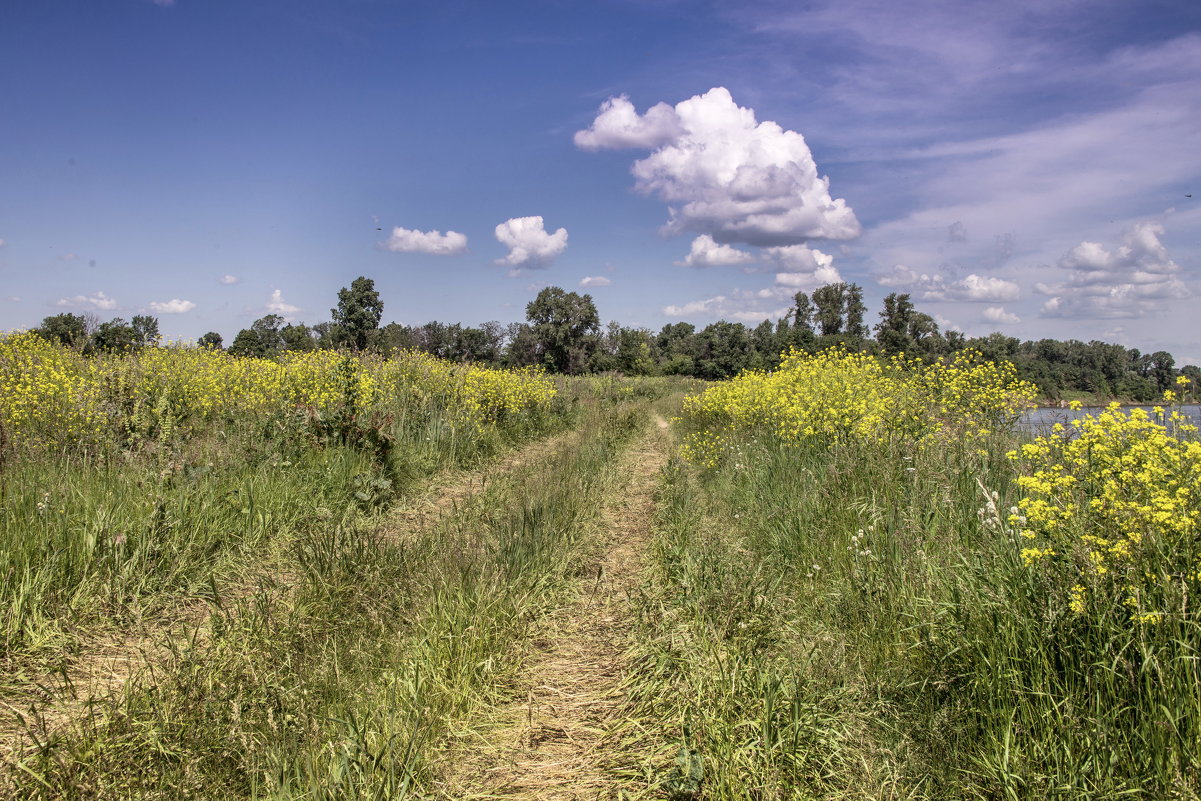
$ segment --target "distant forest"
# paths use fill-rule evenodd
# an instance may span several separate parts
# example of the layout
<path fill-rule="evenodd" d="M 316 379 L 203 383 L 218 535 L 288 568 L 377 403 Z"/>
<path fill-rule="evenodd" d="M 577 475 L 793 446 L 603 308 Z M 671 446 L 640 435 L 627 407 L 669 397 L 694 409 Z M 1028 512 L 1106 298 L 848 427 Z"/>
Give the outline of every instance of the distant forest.
<path fill-rule="evenodd" d="M 909 294 L 888 294 L 875 321 L 869 321 L 861 287 L 853 283 L 828 284 L 809 294 L 798 292 L 786 316 L 752 326 L 720 320 L 701 329 L 687 322 L 670 323 L 657 332 L 611 322 L 603 327 L 592 296 L 549 286 L 527 305 L 525 322 L 503 325 L 494 321 L 475 326 L 434 321 L 412 327 L 394 322 L 380 326 L 384 305 L 370 278 L 361 277 L 339 292 L 331 321 L 308 325 L 269 313 L 238 333 L 227 349 L 232 355 L 274 358 L 284 353 L 329 348 L 388 353 L 401 349 L 417 349 L 448 360 L 512 367 L 541 366 L 552 372 L 575 375 L 616 371 L 628 375 L 682 375 L 711 380 L 729 378 L 748 368 L 772 370 L 789 348 L 815 352 L 833 346 L 888 355 L 902 352 L 930 361 L 967 349 L 977 349 L 986 359 L 1013 361 L 1021 375 L 1052 399 L 1084 394 L 1141 401 L 1153 401 L 1182 374 L 1201 386 L 1201 368 L 1189 364 L 1178 369 L 1171 354 L 1160 350 L 1149 354 L 1107 342 L 1047 339 L 1024 341 L 998 333 L 969 338 L 954 330 L 942 331 L 931 316 L 916 309 Z M 159 339 L 157 318 L 146 316 L 100 322 L 73 313 L 47 317 L 36 331 L 46 338 L 90 353 L 155 346 Z M 199 346 L 223 348 L 222 335 L 211 331 L 198 338 Z"/>

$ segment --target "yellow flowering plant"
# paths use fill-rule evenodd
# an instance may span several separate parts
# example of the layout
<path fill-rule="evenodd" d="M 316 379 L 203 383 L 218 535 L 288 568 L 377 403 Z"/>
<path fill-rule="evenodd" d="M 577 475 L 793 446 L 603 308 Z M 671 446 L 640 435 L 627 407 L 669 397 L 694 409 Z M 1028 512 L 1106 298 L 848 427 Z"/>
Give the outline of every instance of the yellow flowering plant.
<path fill-rule="evenodd" d="M 1008 521 L 1022 537 L 1021 556 L 1028 568 L 1058 575 L 1068 607 L 1073 613 L 1116 611 L 1139 623 L 1159 623 L 1189 593 L 1198 590 L 1199 525 L 1201 514 L 1201 442 L 1186 437 L 1196 431 L 1176 408 L 1169 413 L 1136 409 L 1125 411 L 1114 403 L 1100 413 L 1073 422 L 1070 430 L 1037 438 L 1009 455 L 1022 467 L 1017 482 L 1023 494 Z"/>
<path fill-rule="evenodd" d="M 504 420 L 546 413 L 557 391 L 554 381 L 538 370 L 504 370 L 448 362 L 420 352 L 404 351 L 389 359 L 370 354 L 354 356 L 323 350 L 285 355 L 278 360 L 237 357 L 220 350 L 176 345 L 91 357 L 46 341 L 32 332 L 0 337 L 0 426 L 13 447 L 21 449 L 67 448 L 116 440 L 124 442 L 189 436 L 223 415 L 249 420 L 302 409 L 324 414 L 351 402 L 356 413 L 425 412 L 433 409 L 448 414 L 454 426 L 469 436 L 481 436 Z"/>
<path fill-rule="evenodd" d="M 794 350 L 784 356 L 778 369 L 771 372 L 750 370 L 684 400 L 684 417 L 697 428 L 685 439 L 683 455 L 696 465 L 715 466 L 733 432 L 764 434 L 787 444 L 826 447 L 849 444 L 878 445 L 919 442 L 940 437 L 975 438 L 987 436 L 995 427 L 1009 423 L 1035 398 L 1035 387 L 1018 379 L 1012 364 L 987 362 L 975 351 L 964 351 L 943 362 L 928 365 L 902 354 L 887 359 L 834 347 L 814 355 Z"/>

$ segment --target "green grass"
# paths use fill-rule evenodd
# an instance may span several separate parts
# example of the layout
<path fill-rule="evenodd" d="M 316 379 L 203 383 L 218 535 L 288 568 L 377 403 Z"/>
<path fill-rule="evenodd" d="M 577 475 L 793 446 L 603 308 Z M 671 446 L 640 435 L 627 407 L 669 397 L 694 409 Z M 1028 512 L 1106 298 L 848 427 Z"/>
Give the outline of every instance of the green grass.
<path fill-rule="evenodd" d="M 100 703 L 72 726 L 32 750 L 11 770 L 4 793 L 13 798 L 416 798 L 435 790 L 442 766 L 438 758 L 455 732 L 471 725 L 473 712 L 504 695 L 527 650 L 530 626 L 577 577 L 602 493 L 612 484 L 614 456 L 647 421 L 646 401 L 607 400 L 587 386 L 575 388 L 578 434 L 547 462 L 499 477 L 434 529 L 399 536 L 359 515 L 297 528 L 278 558 L 280 570 L 249 591 L 211 597 L 212 616 L 190 635 L 176 640 L 158 664 L 132 678 L 119 698 Z"/>
<path fill-rule="evenodd" d="M 1153 627 L 1132 625 L 1126 617 L 1091 622 L 1048 612 L 1047 588 L 1021 561 L 1014 537 L 985 527 L 979 514 L 986 501 L 980 485 L 998 492 L 1002 510 L 1012 495 L 1012 469 L 1002 455 L 1009 444 L 1001 437 L 983 447 L 960 445 L 902 451 L 862 448 L 805 451 L 750 439 L 717 470 L 704 472 L 676 463 L 663 489 L 653 578 L 642 600 L 642 624 L 631 711 L 646 728 L 647 766 L 663 793 L 708 799 L 763 798 L 1196 798 L 1201 787 L 1201 679 L 1196 618 Z M 687 754 L 688 770 L 667 757 Z"/>

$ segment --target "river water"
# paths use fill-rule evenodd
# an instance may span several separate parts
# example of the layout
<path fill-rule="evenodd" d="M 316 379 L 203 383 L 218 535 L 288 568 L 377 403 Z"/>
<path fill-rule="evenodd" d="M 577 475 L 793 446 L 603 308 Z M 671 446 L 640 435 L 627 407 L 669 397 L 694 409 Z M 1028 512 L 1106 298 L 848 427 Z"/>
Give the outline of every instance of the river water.
<path fill-rule="evenodd" d="M 1041 407 L 1024 413 L 1015 425 L 1016 430 L 1035 435 L 1043 435 L 1050 434 L 1054 423 L 1060 423 L 1066 426 L 1073 420 L 1079 419 L 1089 414 L 1096 415 L 1103 411 L 1105 407 L 1085 407 L 1079 410 L 1051 407 Z M 1186 415 L 1191 423 L 1201 426 L 1201 404 L 1189 404 L 1181 407 L 1181 412 Z M 1138 407 L 1151 412 L 1153 405 L 1123 406 L 1124 412 Z"/>

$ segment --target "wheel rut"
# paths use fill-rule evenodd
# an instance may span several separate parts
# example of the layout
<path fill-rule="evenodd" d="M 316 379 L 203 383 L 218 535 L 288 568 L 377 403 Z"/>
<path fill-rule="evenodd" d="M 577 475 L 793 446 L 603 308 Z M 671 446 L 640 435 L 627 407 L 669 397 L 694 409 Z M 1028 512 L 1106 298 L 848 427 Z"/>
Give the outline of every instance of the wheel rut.
<path fill-rule="evenodd" d="M 91 635 L 82 641 L 77 653 L 54 672 L 12 676 L 0 685 L 0 768 L 14 764 L 33 750 L 88 718 L 97 719 L 118 699 L 132 679 L 175 658 L 179 645 L 207 640 L 211 603 L 190 598 L 155 621 L 146 621 L 128 632 Z M 526 444 L 493 463 L 478 469 L 432 476 L 413 497 L 390 511 L 380 533 L 394 541 L 409 539 L 437 524 L 481 493 L 490 482 L 544 461 L 551 454 L 567 446 L 580 433 L 574 429 Z M 285 565 L 273 563 L 252 572 L 222 591 L 222 603 L 226 606 L 264 586 L 277 593 L 287 592 L 296 580 Z"/>
<path fill-rule="evenodd" d="M 619 797 L 622 785 L 613 770 L 621 759 L 609 734 L 625 707 L 624 679 L 630 666 L 626 656 L 632 621 L 629 600 L 640 582 L 644 556 L 651 534 L 657 478 L 667 460 L 668 422 L 656 414 L 654 429 L 629 451 L 620 462 L 624 479 L 601 510 L 602 548 L 593 576 L 582 580 L 577 596 L 543 622 L 517 699 L 498 709 L 487 725 L 476 728 L 476 737 L 451 750 L 454 769 L 439 790 L 446 799 L 606 799 Z"/>

